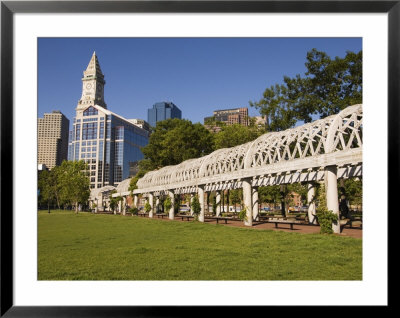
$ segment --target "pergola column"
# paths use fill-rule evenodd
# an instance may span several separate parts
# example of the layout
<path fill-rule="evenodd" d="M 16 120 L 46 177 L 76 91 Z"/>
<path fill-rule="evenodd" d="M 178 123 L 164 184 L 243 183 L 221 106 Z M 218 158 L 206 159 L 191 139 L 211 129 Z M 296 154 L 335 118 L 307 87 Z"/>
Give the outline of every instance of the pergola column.
<path fill-rule="evenodd" d="M 282 184 L 280 186 L 281 203 L 281 214 L 284 216 L 286 216 L 285 198 L 285 186 L 286 185 Z"/>
<path fill-rule="evenodd" d="M 221 191 L 216 191 L 216 216 L 220 216 L 221 212 Z"/>
<path fill-rule="evenodd" d="M 121 197 L 123 198 L 122 205 L 123 203 L 122 211 L 124 216 L 125 214 L 126 216 L 126 200 L 127 202 L 126 196 Z"/>
<path fill-rule="evenodd" d="M 198 220 L 201 222 L 204 222 L 205 214 L 205 206 L 204 191 L 204 187 L 200 186 L 198 186 L 198 194 L 200 206 L 201 208 L 199 218 Z"/>
<path fill-rule="evenodd" d="M 190 193 L 190 205 L 189 203 L 190 209 L 190 215 L 192 215 L 193 217 L 194 211 L 193 213 L 193 208 L 192 201 L 193 203 L 194 194 L 192 193 Z"/>
<path fill-rule="evenodd" d="M 252 226 L 253 219 L 252 214 L 252 209 L 253 211 L 252 204 L 252 191 L 251 180 L 249 179 L 245 179 L 242 181 L 243 193 L 243 198 L 244 204 L 246 211 L 246 220 L 244 221 L 244 225 L 248 226 Z"/>
<path fill-rule="evenodd" d="M 148 200 L 151 207 L 150 211 L 149 212 L 149 218 L 153 218 L 154 206 L 153 201 L 154 203 L 154 197 L 153 193 L 149 193 Z"/>
<path fill-rule="evenodd" d="M 338 201 L 337 180 L 337 166 L 326 166 L 325 169 L 325 181 L 326 193 L 327 209 L 332 211 L 334 213 L 339 216 L 339 205 Z M 339 221 L 332 224 L 332 228 L 334 233 L 340 233 L 340 226 Z"/>
<path fill-rule="evenodd" d="M 206 192 L 205 190 L 205 213 L 207 210 L 207 214 L 209 214 L 210 213 L 209 208 L 209 198 L 210 192 Z"/>
<path fill-rule="evenodd" d="M 254 221 L 258 220 L 259 216 L 259 200 L 258 191 L 258 187 L 253 187 L 252 190 L 252 207 L 253 219 Z"/>
<path fill-rule="evenodd" d="M 175 199 L 174 192 L 172 191 L 168 191 L 168 194 L 170 198 L 171 202 L 171 207 L 169 211 L 169 219 L 173 220 L 174 218 Z"/>
<path fill-rule="evenodd" d="M 133 202 L 134 207 L 138 208 L 138 196 L 136 193 L 133 198 L 134 199 Z"/>
<path fill-rule="evenodd" d="M 308 219 L 310 224 L 316 224 L 316 208 L 314 199 L 315 195 L 315 185 L 312 183 L 308 183 L 307 201 L 308 207 Z"/>
<path fill-rule="evenodd" d="M 103 196 L 104 195 L 100 194 L 100 200 L 98 200 L 98 208 L 100 205 L 102 209 L 98 209 L 98 211 L 104 211 L 103 200 Z"/>
<path fill-rule="evenodd" d="M 119 201 L 118 202 L 118 212 L 122 214 L 122 200 L 121 200 Z"/>
<path fill-rule="evenodd" d="M 160 200 L 159 196 L 156 196 L 155 209 L 155 213 L 158 213 L 159 211 Z"/>

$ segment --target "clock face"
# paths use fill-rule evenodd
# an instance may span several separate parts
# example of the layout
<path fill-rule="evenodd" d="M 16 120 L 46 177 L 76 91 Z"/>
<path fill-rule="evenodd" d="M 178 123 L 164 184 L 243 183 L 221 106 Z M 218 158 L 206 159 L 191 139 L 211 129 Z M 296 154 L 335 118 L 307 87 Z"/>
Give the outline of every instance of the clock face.
<path fill-rule="evenodd" d="M 97 84 L 97 87 L 100 92 L 102 89 L 102 85 L 101 84 Z"/>
<path fill-rule="evenodd" d="M 86 86 L 86 89 L 90 90 L 92 88 L 92 84 L 90 83 L 89 82 Z"/>

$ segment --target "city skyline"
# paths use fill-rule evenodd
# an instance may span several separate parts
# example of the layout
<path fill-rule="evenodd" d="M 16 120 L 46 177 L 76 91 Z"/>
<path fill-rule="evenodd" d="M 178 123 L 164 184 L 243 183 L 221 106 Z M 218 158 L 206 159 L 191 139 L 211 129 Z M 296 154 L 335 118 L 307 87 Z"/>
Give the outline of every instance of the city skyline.
<path fill-rule="evenodd" d="M 60 110 L 70 121 L 74 116 L 76 105 L 81 93 L 81 79 L 91 55 L 96 52 L 105 77 L 104 99 L 109 109 L 127 118 L 137 118 L 147 120 L 147 110 L 158 102 L 172 102 L 180 107 L 184 119 L 202 123 L 204 117 L 210 116 L 214 110 L 247 107 L 251 116 L 259 115 L 257 110 L 249 106 L 249 102 L 261 99 L 263 91 L 272 85 L 283 82 L 283 76 L 303 75 L 305 71 L 306 53 L 313 48 L 326 52 L 332 59 L 336 56 L 343 57 L 347 51 L 357 52 L 362 49 L 362 38 L 357 38 L 38 38 L 38 117 L 54 110 Z"/>

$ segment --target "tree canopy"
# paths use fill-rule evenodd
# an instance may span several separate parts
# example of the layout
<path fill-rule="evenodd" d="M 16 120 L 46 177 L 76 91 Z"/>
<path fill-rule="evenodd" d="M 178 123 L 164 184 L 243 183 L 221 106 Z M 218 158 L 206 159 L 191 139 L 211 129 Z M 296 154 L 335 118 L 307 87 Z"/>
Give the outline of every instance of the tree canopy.
<path fill-rule="evenodd" d="M 75 206 L 75 210 L 77 213 L 79 204 L 83 204 L 87 202 L 90 194 L 90 185 L 89 178 L 85 172 L 86 166 L 85 161 L 63 161 L 61 166 L 56 166 L 50 171 L 44 171 L 39 174 L 38 186 L 41 197 L 39 198 L 42 203 L 46 202 L 49 204 L 56 201 L 58 206 L 61 204 L 69 204 Z"/>
<path fill-rule="evenodd" d="M 86 203 L 89 197 L 90 193 L 90 183 L 89 178 L 85 171 L 86 167 L 86 163 L 83 160 L 79 161 L 63 161 L 60 167 L 61 171 L 59 181 L 61 184 L 62 191 L 61 192 L 64 200 L 70 202 L 70 204 L 75 206 L 75 211 L 78 212 L 78 205 L 82 203 Z"/>
<path fill-rule="evenodd" d="M 307 69 L 304 76 L 298 74 L 294 77 L 284 76 L 283 84 L 277 84 L 266 89 L 261 100 L 255 102 L 249 101 L 250 106 L 258 108 L 261 115 L 266 116 L 266 127 L 268 131 L 272 131 L 283 130 L 291 127 L 298 121 L 310 122 L 313 120 L 312 115 L 320 115 L 321 118 L 337 113 L 346 107 L 355 104 L 362 103 L 362 51 L 357 53 L 348 51 L 344 58 L 336 57 L 333 59 L 325 53 L 314 48 L 307 53 L 305 65 Z"/>
<path fill-rule="evenodd" d="M 232 147 L 254 140 L 261 135 L 265 131 L 254 126 L 243 126 L 239 124 L 234 124 L 232 125 L 228 125 L 222 127 L 221 131 L 220 131 L 214 135 L 214 148 L 215 150 L 223 148 L 228 148 Z"/>
<path fill-rule="evenodd" d="M 277 84 L 266 89 L 263 94 L 263 98 L 257 102 L 249 102 L 250 106 L 254 107 L 259 110 L 260 114 L 265 118 L 265 128 L 266 132 L 277 131 L 281 131 L 289 128 L 293 126 L 296 122 L 296 117 L 291 107 L 291 103 L 287 97 L 287 90 L 286 86 Z"/>
<path fill-rule="evenodd" d="M 211 134 L 202 124 L 198 123 L 193 124 L 190 120 L 178 119 L 174 118 L 158 122 L 154 131 L 150 136 L 148 145 L 142 148 L 145 159 L 140 162 L 140 168 L 147 171 L 157 169 L 165 166 L 178 164 L 186 160 L 203 156 L 212 152 L 213 148 L 213 138 Z"/>

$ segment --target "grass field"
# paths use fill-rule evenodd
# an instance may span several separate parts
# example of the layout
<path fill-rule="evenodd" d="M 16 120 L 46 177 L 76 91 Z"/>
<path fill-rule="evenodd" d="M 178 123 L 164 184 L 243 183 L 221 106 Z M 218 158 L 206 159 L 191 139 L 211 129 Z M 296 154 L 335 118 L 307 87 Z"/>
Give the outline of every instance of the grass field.
<path fill-rule="evenodd" d="M 362 280 L 362 240 L 330 235 L 288 233 L 280 231 L 247 229 L 195 222 L 184 222 L 115 215 L 96 215 L 88 213 L 75 214 L 70 211 L 38 211 L 38 280 L 45 280 Z"/>

